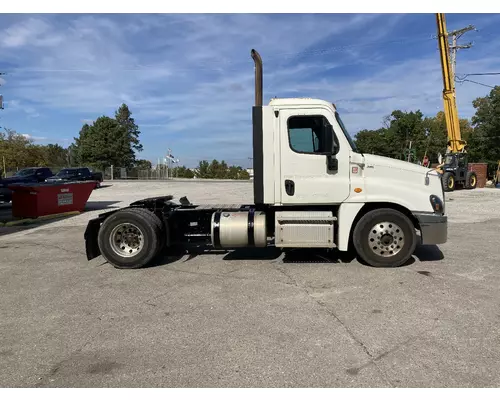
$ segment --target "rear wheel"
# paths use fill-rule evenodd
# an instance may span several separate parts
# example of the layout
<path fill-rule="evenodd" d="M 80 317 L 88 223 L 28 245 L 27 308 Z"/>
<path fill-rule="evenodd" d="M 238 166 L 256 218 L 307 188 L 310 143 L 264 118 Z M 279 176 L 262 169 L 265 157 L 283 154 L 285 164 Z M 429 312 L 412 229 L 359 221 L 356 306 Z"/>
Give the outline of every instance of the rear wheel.
<path fill-rule="evenodd" d="M 472 171 L 468 171 L 466 177 L 465 187 L 468 189 L 475 189 L 477 185 L 477 177 L 476 173 Z"/>
<path fill-rule="evenodd" d="M 368 264 L 374 267 L 397 267 L 403 265 L 412 255 L 416 247 L 417 239 L 414 226 L 411 220 L 405 214 L 393 209 L 388 208 L 370 211 L 361 218 L 354 229 L 353 236 L 353 240 L 354 246 L 360 258 Z"/>
<path fill-rule="evenodd" d="M 455 188 L 455 178 L 452 172 L 445 172 L 442 176 L 442 183 L 443 189 L 445 192 L 449 192 L 454 190 Z"/>
<path fill-rule="evenodd" d="M 157 254 L 162 247 L 162 239 L 163 233 L 162 224 L 159 218 L 152 212 L 146 209 L 132 208 L 119 211 L 113 214 L 105 220 L 99 231 L 98 240 L 99 247 L 104 258 L 111 264 L 117 268 L 138 268 L 146 266 Z"/>

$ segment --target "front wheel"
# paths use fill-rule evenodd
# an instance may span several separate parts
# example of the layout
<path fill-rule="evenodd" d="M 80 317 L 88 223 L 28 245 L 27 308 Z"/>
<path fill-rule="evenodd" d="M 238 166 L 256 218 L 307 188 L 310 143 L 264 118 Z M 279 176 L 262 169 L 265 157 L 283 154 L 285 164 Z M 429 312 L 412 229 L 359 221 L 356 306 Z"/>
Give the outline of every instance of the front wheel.
<path fill-rule="evenodd" d="M 415 249 L 417 242 L 417 237 L 415 232 L 415 228 L 411 220 L 405 214 L 393 209 L 388 208 L 370 211 L 361 218 L 356 225 L 353 234 L 353 241 L 356 251 L 362 260 L 374 267 L 397 267 L 403 265 L 412 255 Z"/>
<path fill-rule="evenodd" d="M 477 177 L 476 173 L 472 171 L 468 171 L 466 176 L 466 180 L 465 185 L 466 189 L 475 189 L 477 185 Z"/>
<path fill-rule="evenodd" d="M 447 171 L 449 172 L 445 172 L 442 176 L 442 180 L 443 190 L 445 192 L 449 192 L 454 190 L 455 188 L 455 178 L 452 172 Z"/>
<path fill-rule="evenodd" d="M 104 222 L 99 231 L 98 242 L 101 253 L 108 262 L 117 268 L 138 268 L 146 266 L 156 255 L 162 247 L 162 237 L 163 233 L 162 224 L 159 218 L 152 212 L 146 209 L 132 208 L 122 210 L 115 213 L 108 217 Z"/>

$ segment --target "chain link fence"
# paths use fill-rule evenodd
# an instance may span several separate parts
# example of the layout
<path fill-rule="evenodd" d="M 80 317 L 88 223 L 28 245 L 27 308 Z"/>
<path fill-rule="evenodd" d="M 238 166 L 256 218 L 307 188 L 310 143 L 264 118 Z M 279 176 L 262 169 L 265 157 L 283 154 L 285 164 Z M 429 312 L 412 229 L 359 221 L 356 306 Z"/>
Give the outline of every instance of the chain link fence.
<path fill-rule="evenodd" d="M 53 175 L 55 175 L 64 168 L 89 167 L 92 172 L 98 172 L 102 173 L 103 179 L 105 181 L 120 180 L 160 180 L 164 181 L 169 180 L 178 179 L 200 179 L 195 176 L 196 169 L 191 169 L 192 174 L 188 177 L 183 175 L 178 168 L 168 168 L 168 166 L 162 165 L 156 166 L 152 168 L 130 167 L 111 166 L 103 169 L 86 166 L 68 166 L 43 166 L 51 169 Z M 14 175 L 23 168 L 7 168 L 5 172 L 5 177 L 10 177 Z M 253 177 L 253 169 L 247 169 L 251 180 Z M 4 178 L 4 172 L 0 167 L 0 178 Z M 28 166 L 24 168 L 31 168 L 34 166 Z"/>
<path fill-rule="evenodd" d="M 123 167 L 119 167 L 111 166 L 112 167 L 105 168 L 103 172 L 103 176 L 104 180 L 167 180 L 175 178 L 175 174 L 172 169 L 167 168 L 162 166 L 161 167 L 149 168 L 146 169 L 138 167 L 127 168 Z"/>
<path fill-rule="evenodd" d="M 170 180 L 176 177 L 176 171 L 163 166 L 152 168 L 145 168 L 135 167 L 128 168 L 111 166 L 103 169 L 97 168 L 89 168 L 93 172 L 101 172 L 104 180 Z M 7 178 L 13 176 L 24 168 L 35 168 L 32 166 L 25 166 L 27 167 L 11 168 L 6 168 L 5 172 L 0 166 L 0 178 Z M 39 166 L 42 167 L 50 168 L 53 174 L 55 175 L 64 168 L 75 168 L 81 166 L 74 166 L 70 167 L 64 166 L 52 166 Z"/>

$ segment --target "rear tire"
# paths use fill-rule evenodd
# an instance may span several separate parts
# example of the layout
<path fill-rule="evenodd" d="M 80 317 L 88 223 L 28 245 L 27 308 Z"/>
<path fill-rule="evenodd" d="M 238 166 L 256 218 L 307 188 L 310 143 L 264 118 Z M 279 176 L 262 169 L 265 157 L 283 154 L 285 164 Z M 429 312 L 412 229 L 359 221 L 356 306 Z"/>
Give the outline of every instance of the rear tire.
<path fill-rule="evenodd" d="M 417 242 L 417 237 L 414 225 L 408 217 L 399 211 L 388 208 L 370 211 L 361 218 L 356 225 L 353 234 L 353 243 L 357 253 L 362 260 L 371 266 L 376 267 L 399 267 L 409 260 L 415 249 Z"/>
<path fill-rule="evenodd" d="M 466 180 L 465 185 L 466 189 L 475 189 L 477 185 L 477 177 L 476 173 L 472 171 L 468 171 L 466 176 Z"/>
<path fill-rule="evenodd" d="M 442 181 L 443 191 L 445 192 L 449 192 L 454 190 L 455 188 L 455 178 L 452 172 L 445 172 L 442 177 Z"/>
<path fill-rule="evenodd" d="M 99 231 L 98 242 L 101 253 L 106 260 L 116 268 L 125 269 L 140 268 L 149 264 L 155 257 L 162 248 L 163 238 L 163 228 L 161 220 L 152 212 L 146 209 L 136 208 L 131 208 L 119 211 L 108 217 L 104 222 Z"/>

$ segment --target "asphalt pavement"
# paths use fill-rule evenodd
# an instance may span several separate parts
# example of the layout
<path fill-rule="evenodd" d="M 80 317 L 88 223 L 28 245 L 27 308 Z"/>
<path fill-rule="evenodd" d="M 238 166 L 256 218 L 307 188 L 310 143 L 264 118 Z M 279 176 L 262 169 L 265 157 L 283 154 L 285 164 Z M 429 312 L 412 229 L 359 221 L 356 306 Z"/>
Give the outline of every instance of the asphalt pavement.
<path fill-rule="evenodd" d="M 83 232 L 86 221 L 101 209 L 123 205 L 132 199 L 126 197 L 132 187 L 138 198 L 148 196 L 140 182 L 118 184 L 95 191 L 90 200 L 96 205 L 87 213 L 38 227 L 9 232 L 0 237 L 0 387 L 498 387 L 500 383 L 500 276 L 498 254 L 500 215 L 500 190 L 457 191 L 448 196 L 447 209 L 450 216 L 449 242 L 440 246 L 419 246 L 408 265 L 392 269 L 366 267 L 347 254 L 304 251 L 281 252 L 273 249 L 167 256 L 152 267 L 138 270 L 117 270 L 100 258 L 87 262 L 84 252 Z M 172 184 L 157 187 L 166 194 L 171 190 L 199 199 L 235 201 L 252 193 L 248 183 Z"/>

